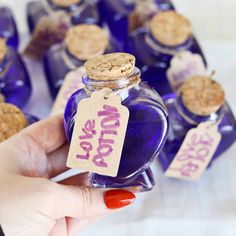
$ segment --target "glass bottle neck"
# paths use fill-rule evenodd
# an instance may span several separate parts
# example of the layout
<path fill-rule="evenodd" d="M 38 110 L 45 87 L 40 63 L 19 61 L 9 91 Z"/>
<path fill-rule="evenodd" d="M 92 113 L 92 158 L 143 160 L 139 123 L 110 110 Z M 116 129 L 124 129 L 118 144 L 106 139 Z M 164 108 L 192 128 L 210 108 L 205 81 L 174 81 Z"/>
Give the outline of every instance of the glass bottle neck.
<path fill-rule="evenodd" d="M 113 9 L 119 9 L 120 13 L 125 14 L 123 15 L 127 15 L 135 9 L 135 4 L 133 0 L 117 0 L 113 1 L 110 1 L 111 7 Z"/>
<path fill-rule="evenodd" d="M 161 54 L 159 53 L 171 56 L 175 55 L 178 52 L 182 51 L 187 50 L 191 47 L 193 38 L 191 36 L 183 43 L 179 45 L 173 46 L 169 46 L 162 44 L 152 35 L 150 31 L 147 31 L 145 35 L 145 42 L 148 47 L 154 54 L 159 54 L 157 55 Z"/>
<path fill-rule="evenodd" d="M 70 52 L 65 43 L 63 44 L 62 42 L 61 47 L 62 47 L 61 54 L 64 61 L 71 70 L 77 69 L 79 67 L 84 65 L 84 63 L 88 60 L 83 60 L 76 57 L 70 53 Z M 112 44 L 111 45 L 110 41 L 106 49 L 105 50 L 104 54 L 108 53 L 112 53 L 116 51 Z M 94 57 L 99 56 L 101 55 L 94 55 Z M 96 43 L 95 41 L 94 43 Z"/>
<path fill-rule="evenodd" d="M 80 10 L 81 7 L 82 9 L 82 6 L 86 3 L 85 0 L 82 0 L 77 3 L 78 4 L 73 4 L 67 7 L 59 6 L 53 3 L 52 0 L 42 0 L 43 2 L 43 4 L 47 12 L 52 13 L 50 12 L 61 10 L 65 11 L 69 13 L 72 13 L 76 11 L 76 12 Z"/>
<path fill-rule="evenodd" d="M 82 65 L 86 62 L 83 60 L 81 60 L 73 56 L 69 51 L 65 45 L 63 45 L 62 48 L 61 53 L 63 60 L 66 64 L 71 70 L 74 70 L 81 66 L 84 66 Z"/>
<path fill-rule="evenodd" d="M 136 2 L 134 1 L 136 0 L 124 0 L 120 2 L 123 4 L 124 8 L 125 7 L 129 10 L 134 10 Z"/>
<path fill-rule="evenodd" d="M 85 86 L 85 89 L 89 92 L 91 92 L 101 90 L 104 88 L 109 88 L 116 92 L 123 97 L 122 94 L 124 91 L 128 92 L 128 90 L 132 87 L 134 87 L 139 84 L 140 80 L 141 82 L 140 75 L 140 70 L 137 68 L 135 68 L 133 73 L 130 75 L 126 77 L 116 79 L 112 80 L 108 80 L 104 81 L 100 80 L 95 80 L 91 79 L 85 74 L 82 78 L 82 80 Z"/>
<path fill-rule="evenodd" d="M 175 106 L 177 111 L 182 118 L 188 123 L 192 125 L 197 125 L 203 122 L 211 121 L 212 122 L 216 122 L 220 121 L 223 117 L 224 109 L 224 105 L 220 107 L 217 111 L 207 116 L 201 116 L 189 111 L 184 104 L 181 96 L 177 96 L 175 102 Z"/>

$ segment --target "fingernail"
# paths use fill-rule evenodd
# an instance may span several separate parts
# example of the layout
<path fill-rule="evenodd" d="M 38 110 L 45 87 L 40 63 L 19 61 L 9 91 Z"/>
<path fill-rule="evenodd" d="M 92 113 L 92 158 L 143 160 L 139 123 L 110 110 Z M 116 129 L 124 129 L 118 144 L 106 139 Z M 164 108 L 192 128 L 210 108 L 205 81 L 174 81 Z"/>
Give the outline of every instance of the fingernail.
<path fill-rule="evenodd" d="M 109 190 L 104 193 L 104 201 L 107 207 L 107 208 L 112 209 L 116 209 L 124 207 L 133 203 L 136 197 L 133 193 L 126 190 Z"/>

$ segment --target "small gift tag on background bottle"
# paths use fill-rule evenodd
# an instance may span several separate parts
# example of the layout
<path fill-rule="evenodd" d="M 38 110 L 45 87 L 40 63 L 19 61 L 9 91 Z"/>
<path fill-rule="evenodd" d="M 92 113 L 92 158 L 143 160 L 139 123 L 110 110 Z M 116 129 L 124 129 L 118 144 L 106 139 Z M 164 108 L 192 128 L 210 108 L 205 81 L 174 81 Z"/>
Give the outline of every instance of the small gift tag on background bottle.
<path fill-rule="evenodd" d="M 142 1 L 144 0 L 139 0 L 134 4 L 136 4 L 135 9 L 130 15 L 129 18 L 129 32 L 132 32 L 137 29 L 147 24 L 147 23 L 152 17 L 153 16 L 159 12 L 159 10 L 157 4 L 153 1 L 155 0 L 150 0 Z"/>
<path fill-rule="evenodd" d="M 117 176 L 122 151 L 127 127 L 129 116 L 129 111 L 125 106 L 121 105 L 121 100 L 119 96 L 114 94 L 111 89 L 105 88 L 104 90 L 98 91 L 92 93 L 90 98 L 82 99 L 78 105 L 77 113 L 70 148 L 67 161 L 67 166 L 71 168 L 76 168 L 108 176 Z"/>
<path fill-rule="evenodd" d="M 4 103 L 5 101 L 5 97 L 0 91 L 0 103 Z"/>
<path fill-rule="evenodd" d="M 63 113 L 68 100 L 73 93 L 82 88 L 83 88 L 82 76 L 84 75 L 85 71 L 84 67 L 80 67 L 75 71 L 69 72 L 66 76 L 64 80 L 63 84 L 60 89 L 53 105 L 51 112 L 51 116 Z"/>
<path fill-rule="evenodd" d="M 184 51 L 176 54 L 171 60 L 169 69 L 167 71 L 167 77 L 170 84 L 174 92 L 176 92 L 186 79 L 187 79 L 193 76 L 206 75 L 207 73 L 202 57 L 198 54 L 194 54 L 188 51 Z"/>
<path fill-rule="evenodd" d="M 165 173 L 165 176 L 170 177 L 192 181 L 197 181 L 201 176 L 204 172 L 212 158 L 221 140 L 221 135 L 218 131 L 218 125 L 212 122 L 199 123 L 198 127 L 191 129 L 187 134 L 183 142 L 181 147 L 168 168 Z"/>
<path fill-rule="evenodd" d="M 54 12 L 50 13 L 50 15 L 40 18 L 36 26 L 31 39 L 24 52 L 25 55 L 28 55 L 37 58 L 41 58 L 50 46 L 57 43 L 61 42 L 64 38 L 66 33 L 70 26 L 70 16 L 63 11 L 57 11 L 59 12 Z"/>

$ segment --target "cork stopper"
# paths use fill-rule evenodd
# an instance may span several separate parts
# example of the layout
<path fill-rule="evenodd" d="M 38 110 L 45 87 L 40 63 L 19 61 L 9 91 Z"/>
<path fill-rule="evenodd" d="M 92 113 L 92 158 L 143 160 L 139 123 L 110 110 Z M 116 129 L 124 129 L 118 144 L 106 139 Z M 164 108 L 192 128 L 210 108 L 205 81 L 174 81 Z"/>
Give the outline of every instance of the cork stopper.
<path fill-rule="evenodd" d="M 0 64 L 2 62 L 7 53 L 7 47 L 5 39 L 1 38 L 0 39 Z"/>
<path fill-rule="evenodd" d="M 84 64 L 87 74 L 89 78 L 94 80 L 109 81 L 120 79 L 122 77 L 126 77 L 130 75 L 134 72 L 135 64 L 135 58 L 133 55 L 125 53 L 113 53 L 109 54 L 103 55 L 93 59 L 89 60 Z"/>
<path fill-rule="evenodd" d="M 158 41 L 162 44 L 168 46 L 176 46 L 182 44 L 188 39 L 192 32 L 192 29 L 190 21 L 179 13 L 172 11 L 166 11 L 158 13 L 156 16 L 154 16 L 150 23 L 150 30 L 152 34 L 156 39 Z"/>
<path fill-rule="evenodd" d="M 5 103 L 0 103 L 0 142 L 1 142 L 9 138 L 17 133 L 27 126 L 27 121 L 24 115 L 21 110 L 20 110 L 15 106 L 11 104 Z"/>
<path fill-rule="evenodd" d="M 52 0 L 52 3 L 58 6 L 63 7 L 68 7 L 72 5 L 78 4 L 81 0 Z"/>
<path fill-rule="evenodd" d="M 184 106 L 191 112 L 197 115 L 204 116 L 208 116 L 213 113 L 214 113 L 224 104 L 225 94 L 223 89 L 221 85 L 209 77 L 205 76 L 195 76 L 185 81 L 183 85 L 180 90 L 181 91 L 181 95 Z"/>
<path fill-rule="evenodd" d="M 102 55 L 105 51 L 108 45 L 108 36 L 105 30 L 104 30 L 96 25 L 86 24 L 80 24 L 82 25 L 75 26 L 68 30 L 65 40 L 65 43 L 67 48 L 72 55 L 80 60 L 86 60 Z"/>

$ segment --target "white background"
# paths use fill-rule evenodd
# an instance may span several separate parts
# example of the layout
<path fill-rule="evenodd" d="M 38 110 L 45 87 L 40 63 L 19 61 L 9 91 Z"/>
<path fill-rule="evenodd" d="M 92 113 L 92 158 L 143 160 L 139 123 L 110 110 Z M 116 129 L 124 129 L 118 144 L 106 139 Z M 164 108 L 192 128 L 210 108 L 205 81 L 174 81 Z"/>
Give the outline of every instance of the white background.
<path fill-rule="evenodd" d="M 137 197 L 135 204 L 114 214 L 83 231 L 78 235 L 85 236 L 92 236 L 97 235 L 110 236 L 128 236 L 132 235 L 137 236 L 173 236 L 177 235 L 188 236 L 236 236 L 236 143 L 231 149 L 226 152 L 220 159 L 216 161 L 211 169 L 206 172 L 199 182 L 193 183 L 168 179 L 164 177 L 156 162 L 153 166 L 157 177 L 157 185 L 152 192 L 140 194 Z M 208 61 L 210 69 L 216 69 L 217 73 L 215 78 L 222 83 L 225 89 L 228 101 L 236 115 L 236 0 L 175 0 L 175 4 L 180 12 L 183 13 L 191 19 L 195 33 L 202 45 Z M 52 102 L 51 102 L 44 79 L 41 73 L 41 66 L 35 63 L 31 63 L 30 71 L 32 75 L 34 90 L 34 94 L 29 103 L 26 109 L 32 113 L 41 117 L 47 116 Z M 20 30 L 23 36 L 27 33 L 27 29 L 25 17 L 25 5 L 28 0 L 0 0 L 0 4 L 11 5 L 15 13 Z"/>

